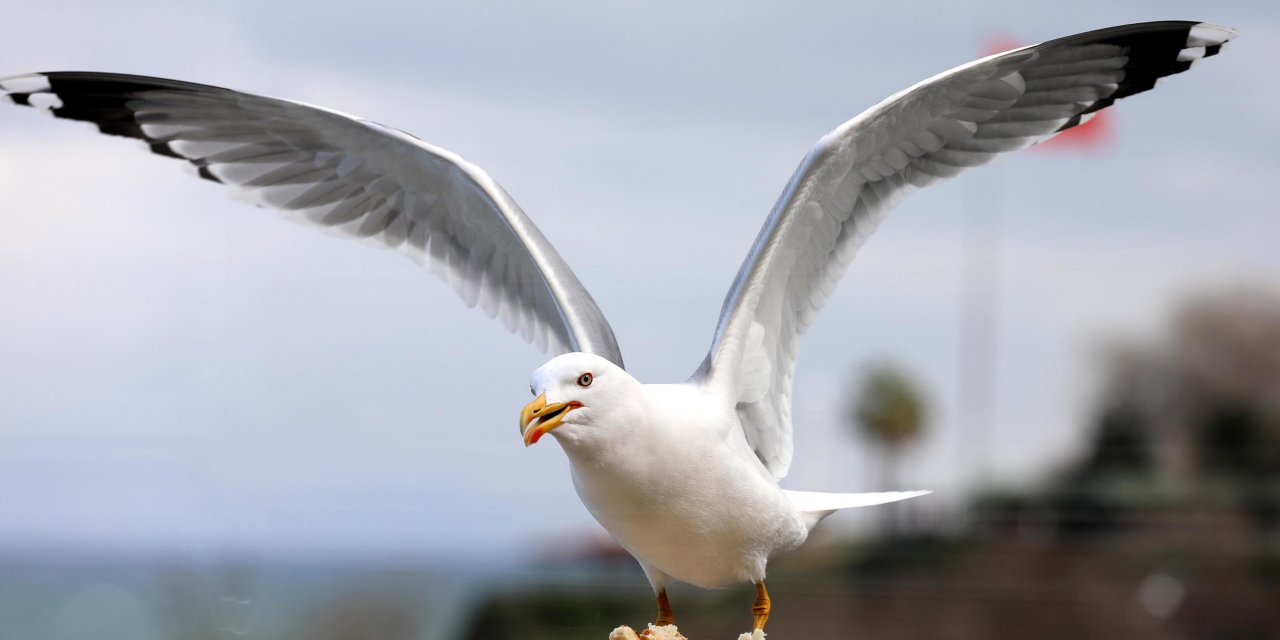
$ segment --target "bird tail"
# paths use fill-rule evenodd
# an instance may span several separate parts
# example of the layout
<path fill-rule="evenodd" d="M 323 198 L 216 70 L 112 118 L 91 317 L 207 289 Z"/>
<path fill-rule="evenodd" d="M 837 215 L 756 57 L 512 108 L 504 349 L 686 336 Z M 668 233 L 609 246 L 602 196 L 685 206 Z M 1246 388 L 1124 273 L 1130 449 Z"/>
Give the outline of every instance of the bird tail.
<path fill-rule="evenodd" d="M 807 527 L 811 529 L 824 518 L 838 510 L 850 508 L 871 506 L 894 502 L 929 494 L 928 490 L 914 491 L 864 493 L 831 493 L 783 490 L 784 492 L 802 514 Z"/>

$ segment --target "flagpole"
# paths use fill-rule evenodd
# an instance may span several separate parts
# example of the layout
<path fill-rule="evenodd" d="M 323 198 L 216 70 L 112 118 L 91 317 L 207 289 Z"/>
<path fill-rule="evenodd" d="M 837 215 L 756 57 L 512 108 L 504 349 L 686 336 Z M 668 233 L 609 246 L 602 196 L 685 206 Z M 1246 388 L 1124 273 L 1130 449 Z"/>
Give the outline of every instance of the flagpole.
<path fill-rule="evenodd" d="M 1001 244 L 1004 222 L 1001 167 L 994 166 L 967 181 L 962 211 L 962 256 L 959 334 L 957 415 L 962 441 L 955 447 L 956 465 L 975 489 L 984 490 L 991 484 L 991 452 L 996 440 L 994 413 L 998 395 L 999 321 L 1002 259 Z M 1037 149 L 1091 149 L 1104 144 L 1111 134 L 1113 116 L 1108 112 L 1096 112 L 1091 119 L 1038 145 Z M 984 56 L 1022 46 L 1020 42 L 1006 34 L 988 37 Z"/>
<path fill-rule="evenodd" d="M 993 443 L 993 411 L 997 388 L 999 297 L 1001 259 L 1001 239 L 1003 222 L 1000 167 L 992 167 L 984 174 L 968 181 L 963 204 L 962 252 L 958 374 L 958 418 L 963 439 L 957 451 L 963 466 L 968 466 L 968 481 L 981 490 L 990 482 L 989 453 Z"/>

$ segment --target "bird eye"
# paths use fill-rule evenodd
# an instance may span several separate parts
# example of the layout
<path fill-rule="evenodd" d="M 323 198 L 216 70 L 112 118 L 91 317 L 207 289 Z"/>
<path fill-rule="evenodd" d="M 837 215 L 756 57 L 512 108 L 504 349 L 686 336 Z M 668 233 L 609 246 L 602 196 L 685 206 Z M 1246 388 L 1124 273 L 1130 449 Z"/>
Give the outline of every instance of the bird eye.
<path fill-rule="evenodd" d="M 586 388 L 590 386 L 593 381 L 593 376 L 591 372 L 586 372 L 581 374 L 577 381 L 578 386 Z"/>
<path fill-rule="evenodd" d="M 531 395 L 537 396 L 535 395 L 537 395 L 532 386 L 529 387 L 529 388 Z"/>

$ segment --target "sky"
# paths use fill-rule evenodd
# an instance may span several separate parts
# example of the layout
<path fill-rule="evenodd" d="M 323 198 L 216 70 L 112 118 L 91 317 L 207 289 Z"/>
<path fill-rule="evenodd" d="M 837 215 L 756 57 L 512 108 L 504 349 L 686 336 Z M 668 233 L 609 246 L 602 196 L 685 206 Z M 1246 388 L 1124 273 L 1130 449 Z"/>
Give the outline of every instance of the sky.
<path fill-rule="evenodd" d="M 936 505 L 959 505 L 980 484 L 1030 485 L 1067 461 L 1084 439 L 1105 345 L 1117 339 L 1150 339 L 1187 292 L 1245 282 L 1280 287 L 1280 220 L 1276 216 L 1280 90 L 1269 81 L 1280 58 L 1280 12 L 1271 3 L 1083 2 L 1071 5 L 980 0 L 948 3 L 590 3 L 433 2 L 17 3 L 8 7 L 0 76 L 43 70 L 99 70 L 177 78 L 318 104 L 401 128 L 488 169 L 548 236 L 609 316 L 632 375 L 649 382 L 683 381 L 705 356 L 728 284 L 792 170 L 819 136 L 906 85 L 980 56 L 994 37 L 1033 42 L 1112 25 L 1159 19 L 1197 19 L 1235 26 L 1241 35 L 1218 56 L 1113 109 L 1114 137 L 1097 153 L 1026 151 L 908 197 L 864 247 L 806 338 L 794 386 L 796 454 L 788 489 L 874 490 L 878 457 L 841 419 L 851 383 L 868 361 L 893 360 L 917 378 L 930 397 L 929 437 L 907 459 L 902 488 L 934 488 Z M 570 487 L 567 461 L 552 440 L 525 450 L 515 424 L 531 371 L 548 358 L 456 299 L 447 285 L 395 254 L 316 232 L 236 201 L 134 143 L 22 109 L 0 109 L 0 327 L 0 549 L 451 557 L 458 554 L 524 558 L 598 530 Z M 962 354 L 964 266 L 974 259 L 988 278 L 995 364 L 979 368 Z M 977 407 L 966 394 L 990 374 L 991 395 Z M 831 527 L 856 526 L 857 516 L 838 516 Z"/>

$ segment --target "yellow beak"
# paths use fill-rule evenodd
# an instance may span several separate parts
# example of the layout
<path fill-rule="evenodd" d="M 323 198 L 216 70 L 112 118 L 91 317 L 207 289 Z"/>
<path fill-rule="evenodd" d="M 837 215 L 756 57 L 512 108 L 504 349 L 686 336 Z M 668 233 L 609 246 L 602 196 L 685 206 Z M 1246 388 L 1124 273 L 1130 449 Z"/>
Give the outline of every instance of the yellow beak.
<path fill-rule="evenodd" d="M 560 425 L 564 417 L 572 410 L 583 406 L 580 402 L 572 401 L 563 403 L 547 404 L 544 393 L 522 409 L 520 419 L 520 428 L 526 447 L 535 443 L 546 433 Z"/>

